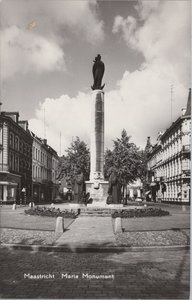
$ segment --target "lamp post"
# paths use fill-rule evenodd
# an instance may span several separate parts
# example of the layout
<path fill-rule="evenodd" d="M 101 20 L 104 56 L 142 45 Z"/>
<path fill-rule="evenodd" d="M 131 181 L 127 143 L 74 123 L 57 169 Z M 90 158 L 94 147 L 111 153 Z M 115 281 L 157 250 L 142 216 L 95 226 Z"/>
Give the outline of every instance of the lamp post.
<path fill-rule="evenodd" d="M 22 191 L 21 192 L 23 193 L 24 197 L 24 204 L 26 207 L 26 188 L 23 187 Z"/>

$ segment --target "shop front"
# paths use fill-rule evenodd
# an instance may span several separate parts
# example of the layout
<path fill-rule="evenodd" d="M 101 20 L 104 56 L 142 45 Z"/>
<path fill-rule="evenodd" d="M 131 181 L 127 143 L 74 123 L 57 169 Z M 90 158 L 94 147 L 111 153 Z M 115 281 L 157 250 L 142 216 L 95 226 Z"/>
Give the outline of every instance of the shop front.
<path fill-rule="evenodd" d="M 0 173 L 0 201 L 3 203 L 8 203 L 19 202 L 20 196 L 21 177 L 18 175 L 7 173 Z"/>

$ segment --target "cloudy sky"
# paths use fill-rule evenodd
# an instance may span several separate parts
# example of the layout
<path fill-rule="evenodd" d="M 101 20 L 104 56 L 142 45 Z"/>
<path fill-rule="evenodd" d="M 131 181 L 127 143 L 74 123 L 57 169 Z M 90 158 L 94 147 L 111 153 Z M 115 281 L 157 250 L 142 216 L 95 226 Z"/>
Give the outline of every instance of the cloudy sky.
<path fill-rule="evenodd" d="M 100 52 L 106 68 L 103 80 L 105 84 L 105 147 L 111 147 L 113 139 L 120 136 L 123 127 L 138 146 L 144 147 L 148 135 L 154 143 L 159 131 L 165 130 L 181 113 L 181 108 L 186 106 L 188 91 L 190 83 L 190 1 L 180 0 L 161 1 L 155 0 L 134 1 L 58 0 L 1 0 L 1 100 L 5 111 L 19 111 L 21 119 L 29 120 L 30 129 L 39 136 L 48 138 L 48 143 L 60 153 L 60 135 L 61 137 L 61 155 L 73 139 L 78 136 L 90 145 L 90 95 L 93 82 L 92 75 L 92 66 L 94 57 Z M 173 85 L 172 120 L 171 117 L 171 85 Z"/>

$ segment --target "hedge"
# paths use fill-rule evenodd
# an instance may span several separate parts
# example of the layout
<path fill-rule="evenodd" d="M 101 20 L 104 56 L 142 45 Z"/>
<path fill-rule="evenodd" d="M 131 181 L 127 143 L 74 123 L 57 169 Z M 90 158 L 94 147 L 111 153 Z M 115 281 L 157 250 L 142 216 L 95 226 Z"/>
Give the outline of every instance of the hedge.
<path fill-rule="evenodd" d="M 131 218 L 148 217 L 153 217 L 166 216 L 171 214 L 167 211 L 165 211 L 160 208 L 143 208 L 139 209 L 135 208 L 136 209 L 124 210 L 118 211 L 114 211 L 112 214 L 112 218 L 120 217 L 123 218 Z"/>
<path fill-rule="evenodd" d="M 59 217 L 72 218 L 76 218 L 78 214 L 78 211 L 70 210 L 62 210 L 62 212 L 59 208 L 57 209 L 53 207 L 53 208 L 44 207 L 40 207 L 36 206 L 38 207 L 31 208 L 27 210 L 25 210 L 25 213 L 29 215 L 45 216 L 48 217 Z"/>

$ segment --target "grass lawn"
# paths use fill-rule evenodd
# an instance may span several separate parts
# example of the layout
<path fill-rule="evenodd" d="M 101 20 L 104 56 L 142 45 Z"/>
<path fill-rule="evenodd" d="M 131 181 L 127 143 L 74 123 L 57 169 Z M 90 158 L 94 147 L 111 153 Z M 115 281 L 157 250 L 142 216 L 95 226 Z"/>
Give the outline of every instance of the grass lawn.
<path fill-rule="evenodd" d="M 1 209 L 0 212 L 0 227 L 3 228 L 10 228 L 23 229 L 32 230 L 51 231 L 55 231 L 56 218 L 52 217 L 31 216 L 25 215 L 24 210 L 28 208 L 22 208 L 14 211 L 13 212 L 10 206 L 10 209 Z M 64 227 L 67 228 L 75 219 L 68 218 L 64 218 Z"/>
<path fill-rule="evenodd" d="M 135 218 L 122 218 L 122 227 L 124 228 L 125 232 L 140 231 L 146 231 L 167 230 L 180 228 L 181 229 L 186 229 L 190 228 L 190 215 L 188 214 L 173 214 L 169 216 L 155 217 Z M 115 221 L 113 218 L 113 225 Z"/>

